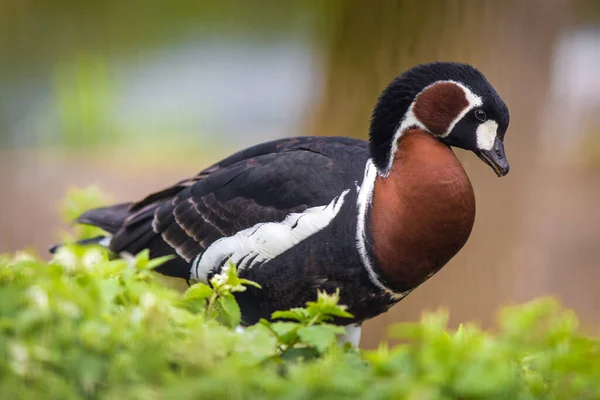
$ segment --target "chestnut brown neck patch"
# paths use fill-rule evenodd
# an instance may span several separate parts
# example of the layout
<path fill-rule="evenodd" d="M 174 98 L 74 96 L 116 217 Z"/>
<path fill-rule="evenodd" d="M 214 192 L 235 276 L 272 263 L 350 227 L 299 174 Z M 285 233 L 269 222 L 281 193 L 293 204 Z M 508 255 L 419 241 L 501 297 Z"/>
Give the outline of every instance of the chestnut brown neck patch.
<path fill-rule="evenodd" d="M 390 174 L 386 177 L 378 176 L 375 181 L 369 225 L 372 238 L 372 249 L 381 276 L 394 291 L 404 291 L 413 289 L 436 272 L 452 258 L 465 244 L 471 232 L 475 215 L 475 199 L 471 184 L 462 166 L 450 148 L 428 133 L 420 129 L 411 129 L 399 139 L 398 148 Z"/>
<path fill-rule="evenodd" d="M 433 85 L 426 89 L 418 95 L 413 106 L 413 112 L 415 116 L 429 131 L 435 135 L 444 135 L 449 129 L 451 125 L 464 109 L 469 106 L 469 102 L 463 89 L 455 83 L 449 82 L 440 82 Z"/>

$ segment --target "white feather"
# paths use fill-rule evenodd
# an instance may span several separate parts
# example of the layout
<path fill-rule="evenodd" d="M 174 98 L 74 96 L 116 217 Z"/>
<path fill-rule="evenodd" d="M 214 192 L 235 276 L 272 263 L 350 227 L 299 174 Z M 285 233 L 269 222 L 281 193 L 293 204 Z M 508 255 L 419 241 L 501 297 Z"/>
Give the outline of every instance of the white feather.
<path fill-rule="evenodd" d="M 191 274 L 191 279 L 206 282 L 208 274 L 225 260 L 230 259 L 240 270 L 254 266 L 275 258 L 315 233 L 328 226 L 341 209 L 349 189 L 347 189 L 325 206 L 318 206 L 310 208 L 301 213 L 291 213 L 281 222 L 272 222 L 260 223 L 250 228 L 245 229 L 229 237 L 222 238 L 216 241 L 203 253 L 197 256 L 192 263 Z"/>

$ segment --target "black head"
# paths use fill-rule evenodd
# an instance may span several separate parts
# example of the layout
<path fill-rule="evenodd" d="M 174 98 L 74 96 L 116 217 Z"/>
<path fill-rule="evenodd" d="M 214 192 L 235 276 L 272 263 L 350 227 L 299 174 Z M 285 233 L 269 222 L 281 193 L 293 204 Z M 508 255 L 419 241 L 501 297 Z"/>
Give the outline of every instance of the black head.
<path fill-rule="evenodd" d="M 504 153 L 504 136 L 509 124 L 509 111 L 505 104 L 481 72 L 467 64 L 443 62 L 438 62 L 416 66 L 394 79 L 382 93 L 374 109 L 370 130 L 370 142 L 371 156 L 381 175 L 389 173 L 398 140 L 408 128 L 420 128 L 432 134 L 448 145 L 473 151 L 500 176 L 506 175 L 510 169 Z"/>

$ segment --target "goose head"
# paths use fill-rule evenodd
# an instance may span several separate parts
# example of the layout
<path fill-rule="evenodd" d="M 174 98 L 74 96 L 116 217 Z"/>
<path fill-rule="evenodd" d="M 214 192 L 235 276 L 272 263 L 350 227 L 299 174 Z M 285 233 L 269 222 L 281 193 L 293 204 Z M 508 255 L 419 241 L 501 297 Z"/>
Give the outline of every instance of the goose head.
<path fill-rule="evenodd" d="M 380 176 L 387 176 L 391 169 L 399 141 L 408 130 L 417 128 L 427 132 L 447 145 L 472 151 L 499 176 L 504 176 L 510 171 L 504 148 L 504 139 L 509 123 L 509 112 L 507 106 L 481 72 L 468 64 L 445 62 L 436 62 L 416 66 L 408 70 L 393 80 L 381 94 L 373 111 L 370 129 L 370 149 L 373 162 Z"/>

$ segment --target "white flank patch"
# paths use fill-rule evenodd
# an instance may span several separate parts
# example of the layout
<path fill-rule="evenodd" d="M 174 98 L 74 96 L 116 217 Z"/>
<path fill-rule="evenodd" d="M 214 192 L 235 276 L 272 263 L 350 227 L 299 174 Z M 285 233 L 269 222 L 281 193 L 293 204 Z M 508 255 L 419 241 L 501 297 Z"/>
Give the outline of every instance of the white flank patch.
<path fill-rule="evenodd" d="M 359 346 L 361 335 L 361 326 L 356 324 L 352 324 L 354 325 L 349 325 L 345 326 L 346 333 L 339 336 L 338 341 L 341 344 L 348 343 L 352 344 L 356 348 L 360 347 Z"/>
<path fill-rule="evenodd" d="M 488 151 L 492 149 L 494 145 L 497 136 L 498 124 L 492 120 L 488 120 L 478 126 L 476 133 L 477 139 L 477 146 L 480 150 L 484 150 Z"/>
<path fill-rule="evenodd" d="M 370 158 L 366 164 L 364 178 L 358 195 L 357 202 L 358 213 L 356 239 L 357 247 L 361 260 L 369 275 L 371 282 L 380 289 L 398 300 L 406 296 L 409 292 L 398 293 L 394 292 L 384 285 L 379 279 L 373 268 L 373 264 L 368 254 L 366 246 L 366 219 L 368 207 L 371 204 L 375 180 L 377 176 L 377 169 Z"/>
<path fill-rule="evenodd" d="M 190 278 L 201 281 L 206 283 L 208 274 L 216 267 L 222 264 L 225 259 L 229 259 L 241 270 L 273 259 L 327 226 L 339 212 L 350 189 L 347 189 L 325 206 L 318 206 L 310 208 L 301 213 L 291 213 L 281 222 L 269 222 L 261 223 L 241 231 L 232 236 L 223 238 L 216 241 L 204 252 L 195 258 L 192 265 Z"/>
<path fill-rule="evenodd" d="M 426 87 L 417 95 L 409 107 L 394 135 L 387 166 L 385 170 L 379 173 L 386 178 L 390 173 L 394 158 L 397 151 L 397 144 L 399 139 L 405 132 L 411 128 L 418 128 L 428 132 L 427 128 L 425 126 L 415 115 L 413 111 L 414 104 L 420 94 L 433 86 L 442 83 L 452 83 L 460 87 L 464 92 L 469 105 L 453 120 L 444 134 L 443 134 L 438 137 L 444 137 L 448 136 L 454 127 L 470 110 L 483 104 L 481 97 L 473 93 L 469 88 L 462 84 L 462 83 L 450 80 L 444 80 L 440 81 L 437 81 Z"/>

